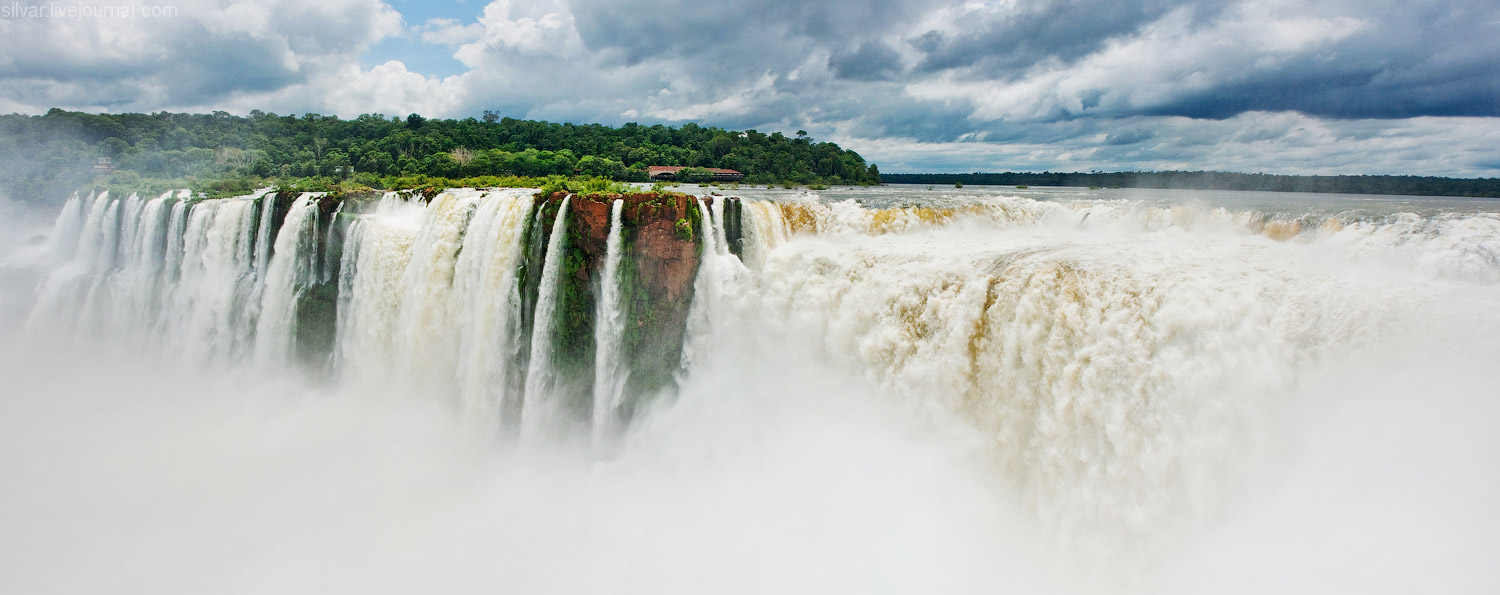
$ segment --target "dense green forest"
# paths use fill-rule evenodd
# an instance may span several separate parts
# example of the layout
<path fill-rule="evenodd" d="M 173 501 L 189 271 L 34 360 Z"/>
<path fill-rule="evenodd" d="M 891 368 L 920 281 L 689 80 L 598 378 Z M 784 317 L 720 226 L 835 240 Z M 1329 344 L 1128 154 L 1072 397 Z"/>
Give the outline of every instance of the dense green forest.
<path fill-rule="evenodd" d="M 1364 175 L 1356 176 L 1305 176 L 1196 171 L 1168 171 L 1161 172 L 1065 173 L 882 174 L 882 180 L 888 183 L 915 184 L 941 184 L 1102 187 L 1216 190 L 1243 190 L 1293 192 L 1481 197 L 1500 197 L 1500 179 L 1492 178 L 1469 179 L 1415 176 Z"/>
<path fill-rule="evenodd" d="M 487 111 L 482 119 L 427 119 L 415 114 L 403 118 L 368 113 L 351 120 L 315 114 L 281 116 L 256 110 L 246 118 L 223 112 L 208 114 L 90 114 L 54 109 L 42 116 L 0 115 L 0 194 L 22 201 L 54 203 L 82 186 L 99 183 L 117 186 L 177 186 L 212 191 L 236 191 L 271 182 L 309 185 L 336 183 L 385 188 L 430 178 L 457 179 L 490 176 L 546 177 L 555 176 L 603 177 L 623 181 L 644 181 L 646 165 L 671 165 L 730 168 L 746 173 L 745 183 L 878 184 L 880 172 L 856 153 L 827 142 L 814 142 L 800 131 L 795 137 L 749 130 L 741 132 L 688 124 L 678 127 L 626 124 L 620 127 L 565 124 L 504 118 Z M 109 157 L 117 171 L 104 179 L 91 170 L 99 157 Z"/>
<path fill-rule="evenodd" d="M 1194 171 L 1093 173 L 1052 173 L 884 174 L 856 153 L 827 142 L 815 142 L 801 132 L 794 136 L 697 126 L 565 124 L 504 118 L 487 111 L 482 119 L 427 119 L 415 114 L 402 118 L 370 113 L 351 120 L 313 114 L 283 116 L 255 111 L 245 118 L 218 111 L 211 114 L 91 114 L 54 109 L 42 116 L 0 114 L 0 195 L 28 202 L 53 203 L 90 184 L 145 189 L 187 187 L 219 194 L 241 192 L 266 183 L 315 189 L 332 187 L 409 188 L 433 185 L 532 183 L 536 178 L 559 177 L 605 178 L 621 181 L 644 181 L 646 165 L 672 165 L 731 168 L 745 173 L 750 184 L 870 184 L 881 183 L 1124 187 L 1500 197 L 1500 178 L 1468 179 L 1414 176 L 1303 176 Z M 97 175 L 92 168 L 100 157 L 110 158 L 116 171 L 108 176 Z"/>

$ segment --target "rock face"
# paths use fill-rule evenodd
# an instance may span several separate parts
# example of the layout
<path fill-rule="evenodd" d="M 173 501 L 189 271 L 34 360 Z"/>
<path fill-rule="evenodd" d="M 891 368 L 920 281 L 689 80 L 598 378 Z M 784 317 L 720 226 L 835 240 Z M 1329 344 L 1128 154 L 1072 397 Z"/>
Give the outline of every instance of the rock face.
<path fill-rule="evenodd" d="M 703 218 L 698 197 L 672 193 L 578 196 L 557 193 L 534 198 L 517 277 L 521 296 L 520 345 L 529 347 L 538 318 L 536 310 L 550 236 L 563 199 L 570 198 L 560 250 L 562 275 L 553 323 L 553 358 L 559 390 L 573 415 L 582 420 L 591 416 L 594 378 L 596 307 L 604 280 L 613 201 L 622 199 L 622 255 L 619 281 L 625 325 L 621 348 L 627 373 L 620 421 L 628 421 L 641 406 L 657 396 L 672 394 L 682 362 L 682 349 L 702 248 Z M 338 313 L 339 264 L 348 225 L 360 197 L 327 196 L 319 198 L 317 259 L 325 269 L 319 283 L 301 289 L 298 300 L 295 346 L 298 360 L 313 368 L 326 368 L 334 346 Z M 740 253 L 740 199 L 708 195 L 700 200 L 711 208 L 715 200 L 726 200 L 723 223 L 729 250 Z M 523 395 L 530 352 L 522 347 L 506 381 L 506 394 Z M 299 192 L 283 192 L 272 196 L 277 228 Z M 519 399 L 507 399 L 505 418 L 517 419 Z"/>
<path fill-rule="evenodd" d="M 701 252 L 702 216 L 697 198 L 680 194 L 642 193 L 571 198 L 563 248 L 565 263 L 556 321 L 556 361 L 569 402 L 576 403 L 576 415 L 585 416 L 592 406 L 595 336 L 595 306 L 602 287 L 613 201 L 623 199 L 620 279 L 625 325 L 622 348 L 628 373 L 621 416 L 625 422 L 649 399 L 675 390 L 675 378 L 681 365 L 682 348 Z M 526 281 L 527 309 L 534 309 L 543 253 L 535 247 L 545 246 L 560 203 L 567 194 L 559 193 L 535 199 L 539 214 L 529 244 Z M 716 200 L 728 200 L 725 221 L 737 220 L 738 198 L 704 197 L 705 206 Z M 523 324 L 529 329 L 535 322 L 534 316 Z M 739 245 L 737 228 L 731 246 Z"/>
<path fill-rule="evenodd" d="M 317 198 L 318 215 L 315 259 L 324 270 L 320 270 L 320 282 L 303 288 L 298 292 L 294 340 L 295 358 L 303 367 L 316 371 L 326 371 L 330 363 L 330 355 L 334 352 L 337 330 L 337 313 L 339 278 L 338 264 L 341 259 L 347 222 L 340 222 L 337 216 L 347 196 L 329 194 Z M 281 191 L 276 194 L 273 221 L 278 231 L 292 204 L 301 192 Z"/>

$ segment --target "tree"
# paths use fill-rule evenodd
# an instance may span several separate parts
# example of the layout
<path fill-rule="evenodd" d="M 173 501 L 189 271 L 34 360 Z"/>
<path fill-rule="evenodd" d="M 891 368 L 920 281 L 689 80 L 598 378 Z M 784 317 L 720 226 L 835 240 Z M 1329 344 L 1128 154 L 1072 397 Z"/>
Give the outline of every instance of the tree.
<path fill-rule="evenodd" d="M 612 159 L 598 157 L 590 155 L 578 160 L 577 167 L 580 174 L 587 177 L 604 177 L 616 180 L 621 180 L 627 178 L 627 169 L 623 163 Z"/>
<path fill-rule="evenodd" d="M 118 157 L 124 153 L 129 149 L 129 145 L 125 140 L 115 137 L 111 137 L 105 139 L 101 144 L 105 154 L 111 157 Z"/>
<path fill-rule="evenodd" d="M 452 160 L 461 166 L 466 166 L 475 160 L 475 152 L 463 147 L 456 147 L 450 154 Z"/>
<path fill-rule="evenodd" d="M 689 183 L 704 183 L 712 180 L 713 176 L 709 170 L 704 168 L 689 167 L 677 171 L 675 176 L 677 181 Z"/>
<path fill-rule="evenodd" d="M 215 151 L 215 159 L 217 163 L 233 168 L 238 167 L 246 163 L 246 152 L 241 149 L 234 147 L 222 147 Z"/>

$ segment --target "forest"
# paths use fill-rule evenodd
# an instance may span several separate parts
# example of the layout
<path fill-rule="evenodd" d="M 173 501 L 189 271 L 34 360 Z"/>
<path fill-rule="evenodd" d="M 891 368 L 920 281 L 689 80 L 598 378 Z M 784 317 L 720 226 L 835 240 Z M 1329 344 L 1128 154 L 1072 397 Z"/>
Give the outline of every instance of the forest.
<path fill-rule="evenodd" d="M 210 114 L 160 113 L 91 114 L 54 109 L 43 115 L 0 114 L 0 193 L 21 202 L 58 203 L 74 191 L 92 184 L 145 189 L 183 187 L 215 193 L 237 192 L 267 184 L 306 188 L 341 184 L 379 189 L 409 188 L 448 181 L 501 176 L 511 180 L 563 176 L 645 182 L 647 165 L 729 168 L 745 173 L 746 184 L 879 184 L 878 167 L 830 142 L 815 142 L 800 130 L 795 136 L 751 130 L 734 131 L 688 123 L 678 127 L 629 123 L 617 127 L 520 120 L 486 111 L 481 119 L 428 119 L 414 113 L 403 118 L 370 113 L 348 120 L 318 114 L 284 115 L 254 111 L 246 118 L 220 111 Z M 93 170 L 99 158 L 109 158 L 115 171 L 105 176 Z"/>
<path fill-rule="evenodd" d="M 1478 197 L 1500 197 L 1500 178 L 1452 178 L 1421 176 L 1363 175 L 1329 175 L 1309 176 L 1201 171 L 1163 171 L 1165 172 L 1063 173 L 1044 172 L 1040 173 L 884 174 L 881 179 L 886 183 L 944 185 L 964 184 L 973 185 L 1050 186 L 1216 190 L 1243 190 L 1289 192 Z"/>
<path fill-rule="evenodd" d="M 542 185 L 561 178 L 645 181 L 647 165 L 731 168 L 746 173 L 745 184 L 826 185 L 895 183 L 1147 188 L 1486 197 L 1500 197 L 1500 179 L 1373 175 L 1330 175 L 1308 176 L 1202 171 L 1042 173 L 885 174 L 854 152 L 829 142 L 815 142 L 802 131 L 790 136 L 753 130 L 735 131 L 689 123 L 678 127 L 629 123 L 618 127 L 514 119 L 486 110 L 482 118 L 429 119 L 413 113 L 403 118 L 369 113 L 350 120 L 317 114 L 283 115 L 253 110 L 249 115 L 168 113 L 91 114 L 54 109 L 43 115 L 0 114 L 0 196 L 33 203 L 59 203 L 74 191 L 94 186 L 151 191 L 187 187 L 214 195 L 236 194 L 267 185 L 313 190 L 341 188 L 400 189 L 465 185 Z M 103 175 L 93 168 L 101 157 L 110 159 L 114 171 Z"/>

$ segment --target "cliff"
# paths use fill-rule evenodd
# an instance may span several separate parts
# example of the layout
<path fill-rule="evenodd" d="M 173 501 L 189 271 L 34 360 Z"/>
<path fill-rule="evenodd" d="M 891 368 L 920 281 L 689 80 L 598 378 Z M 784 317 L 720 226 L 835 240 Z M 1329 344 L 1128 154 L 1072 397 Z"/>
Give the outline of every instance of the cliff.
<path fill-rule="evenodd" d="M 622 347 L 628 372 L 621 418 L 627 421 L 647 399 L 675 390 L 675 376 L 681 365 L 682 348 L 701 252 L 702 216 L 697 197 L 667 192 L 617 195 L 572 196 L 565 225 L 568 234 L 562 245 L 565 260 L 555 323 L 555 360 L 569 402 L 576 404 L 575 415 L 586 416 L 592 405 L 596 301 L 601 294 L 613 201 L 623 199 L 620 285 L 625 324 Z M 532 230 L 523 283 L 527 311 L 534 310 L 547 241 L 564 193 L 535 197 L 538 216 Z M 738 213 L 739 198 L 703 197 L 703 203 L 710 208 L 715 200 L 729 200 L 725 213 Z M 733 229 L 731 246 L 739 246 L 738 225 Z M 535 320 L 533 312 L 522 321 L 529 331 Z M 726 224 L 739 218 L 726 215 Z"/>
<path fill-rule="evenodd" d="M 592 414 L 596 340 L 596 310 L 604 280 L 613 202 L 624 201 L 621 216 L 622 255 L 618 279 L 625 323 L 621 343 L 626 375 L 620 421 L 627 421 L 650 399 L 675 392 L 687 322 L 702 250 L 703 218 L 698 197 L 672 193 L 651 193 L 577 196 L 559 193 L 534 196 L 517 272 L 521 300 L 519 349 L 505 381 L 505 419 L 517 419 L 520 395 L 525 393 L 526 372 L 532 356 L 528 348 L 539 317 L 537 306 L 550 236 L 564 198 L 570 199 L 558 256 L 563 259 L 553 320 L 552 359 L 562 400 L 575 418 L 586 419 Z M 340 258 L 350 217 L 359 207 L 340 196 L 320 197 L 315 259 L 323 268 L 317 282 L 299 289 L 295 341 L 296 359 L 311 368 L 326 368 L 336 340 Z M 706 195 L 701 203 L 711 208 L 716 200 L 726 201 L 723 226 L 730 251 L 740 252 L 740 199 Z M 278 227 L 298 192 L 270 194 Z"/>

